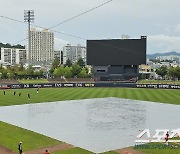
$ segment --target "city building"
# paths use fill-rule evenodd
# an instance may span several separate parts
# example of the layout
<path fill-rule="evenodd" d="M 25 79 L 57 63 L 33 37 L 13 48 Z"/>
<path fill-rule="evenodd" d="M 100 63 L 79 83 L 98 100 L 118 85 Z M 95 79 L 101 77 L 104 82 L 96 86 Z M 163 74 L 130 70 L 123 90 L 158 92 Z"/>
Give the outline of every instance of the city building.
<path fill-rule="evenodd" d="M 139 65 L 139 73 L 141 77 L 141 78 L 145 79 L 149 79 L 154 77 L 154 73 L 155 75 L 153 68 L 152 70 L 151 66 L 143 64 Z"/>
<path fill-rule="evenodd" d="M 165 60 L 173 61 L 177 61 L 175 62 L 180 63 L 180 56 L 175 55 L 171 55 L 167 56 L 159 56 L 155 58 L 161 61 L 167 61 Z"/>
<path fill-rule="evenodd" d="M 54 56 L 54 36 L 53 32 L 51 32 L 46 29 L 41 30 L 41 31 L 34 28 L 31 28 L 30 33 L 30 49 L 31 53 L 27 52 L 27 55 L 28 63 L 30 59 L 30 64 L 35 65 L 49 65 L 53 62 Z M 29 49 L 29 37 L 27 37 L 27 44 L 26 48 L 28 52 Z"/>
<path fill-rule="evenodd" d="M 8 48 L 6 48 L 2 47 L 1 50 L 1 64 L 8 65 L 23 64 L 23 66 L 26 62 L 27 54 L 26 55 L 26 50 L 24 49 Z"/>
<path fill-rule="evenodd" d="M 67 44 L 67 45 L 63 47 L 63 64 L 65 64 L 68 59 L 73 63 L 76 63 L 81 57 L 84 61 L 86 65 L 86 48 L 81 46 L 81 45 L 78 44 L 77 46 L 72 46 L 69 44 Z"/>
<path fill-rule="evenodd" d="M 55 50 L 54 53 L 54 59 L 56 56 L 59 60 L 60 64 L 63 64 L 63 51 L 57 50 Z"/>

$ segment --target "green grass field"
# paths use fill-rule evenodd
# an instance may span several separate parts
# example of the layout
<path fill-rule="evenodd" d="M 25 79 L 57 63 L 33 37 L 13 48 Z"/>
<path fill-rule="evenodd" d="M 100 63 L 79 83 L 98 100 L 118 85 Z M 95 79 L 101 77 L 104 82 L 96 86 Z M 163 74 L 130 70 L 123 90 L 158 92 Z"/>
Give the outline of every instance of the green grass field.
<path fill-rule="evenodd" d="M 137 150 L 140 151 L 146 154 L 180 154 L 180 144 L 169 143 L 169 145 L 167 148 L 166 145 L 163 143 L 149 143 L 151 144 L 147 144 L 145 145 L 150 145 L 150 148 L 145 149 L 141 149 Z"/>
<path fill-rule="evenodd" d="M 64 143 L 57 140 L 39 134 L 25 129 L 5 123 L 0 121 L 0 145 L 12 150 L 13 151 L 17 153 L 18 152 L 17 147 L 18 144 L 21 140 L 23 143 L 23 151 L 29 151 L 42 148 L 48 147 Z M 52 152 L 51 154 L 94 154 L 91 152 L 80 148 L 74 147 L 76 148 L 65 150 Z M 104 153 L 102 154 L 115 154 L 117 153 L 112 151 Z"/>
<path fill-rule="evenodd" d="M 39 89 L 39 94 L 36 93 L 36 89 L 24 89 L 6 90 L 6 94 L 4 97 L 2 89 L 0 92 L 0 106 L 5 106 L 21 104 L 37 103 L 46 102 L 50 102 L 64 100 L 69 100 L 82 99 L 93 98 L 114 97 L 141 100 L 158 102 L 174 104 L 180 105 L 180 90 L 156 89 L 149 89 L 117 88 L 48 88 L 44 89 Z M 23 145 L 26 151 L 38 148 L 59 144 L 60 142 L 38 134 L 17 127 L 1 122 L 0 123 L 0 145 L 7 147 L 12 150 L 16 152 L 17 150 L 17 143 L 22 140 L 24 144 Z M 59 154 L 63 153 L 68 154 L 74 153 L 81 154 L 81 153 L 85 154 L 89 152 L 79 148 L 74 148 L 74 149 L 56 152 L 52 154 Z M 32 98 L 28 101 L 27 95 L 29 92 Z M 16 95 L 14 97 L 13 92 L 16 91 Z M 18 93 L 22 93 L 22 95 L 18 97 Z M 114 152 L 108 152 L 113 154 Z"/>
<path fill-rule="evenodd" d="M 14 151 L 15 152 L 17 152 L 17 146 L 20 141 L 24 142 L 23 143 L 23 148 L 25 151 L 29 151 L 35 149 L 46 147 L 50 146 L 55 145 L 61 144 L 62 142 L 56 140 L 30 131 L 14 126 L 0 121 L 0 145 L 1 145 L 10 149 Z"/>
<path fill-rule="evenodd" d="M 139 150 L 142 152 L 146 154 L 180 154 L 180 149 L 150 149 L 146 150 Z"/>
<path fill-rule="evenodd" d="M 0 93 L 0 106 L 4 106 L 22 104 L 36 103 L 45 102 L 50 102 L 64 100 L 71 100 L 80 99 L 95 98 L 112 97 L 125 98 L 139 100 L 151 101 L 158 102 L 174 104 L 180 105 L 180 90 L 156 89 L 148 89 L 118 88 L 47 88 L 45 89 L 41 89 L 39 90 L 39 94 L 36 94 L 36 89 L 22 89 L 10 90 L 6 90 L 6 94 L 4 97 L 3 92 L 2 90 Z M 27 97 L 28 92 L 30 94 L 31 98 L 29 101 Z M 14 97 L 13 92 L 16 91 L 16 95 Z M 21 96 L 18 96 L 19 93 L 21 93 Z"/>

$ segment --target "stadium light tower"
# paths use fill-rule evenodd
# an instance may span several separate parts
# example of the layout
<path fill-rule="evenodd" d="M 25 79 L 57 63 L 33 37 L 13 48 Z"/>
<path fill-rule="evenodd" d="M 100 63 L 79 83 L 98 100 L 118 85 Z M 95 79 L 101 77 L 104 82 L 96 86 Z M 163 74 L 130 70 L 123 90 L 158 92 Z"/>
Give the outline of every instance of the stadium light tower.
<path fill-rule="evenodd" d="M 31 63 L 31 42 L 30 27 L 30 23 L 33 22 L 34 22 L 34 10 L 24 10 L 24 22 L 28 22 L 28 55 L 29 53 L 28 62 L 29 67 Z"/>

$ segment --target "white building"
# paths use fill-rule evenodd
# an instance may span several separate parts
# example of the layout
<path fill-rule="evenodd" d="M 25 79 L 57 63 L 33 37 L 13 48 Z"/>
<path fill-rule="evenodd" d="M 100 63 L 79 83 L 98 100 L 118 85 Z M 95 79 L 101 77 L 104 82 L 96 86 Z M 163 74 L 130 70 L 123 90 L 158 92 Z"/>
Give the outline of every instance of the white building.
<path fill-rule="evenodd" d="M 28 61 L 30 56 L 30 64 L 35 65 L 48 65 L 52 63 L 54 58 L 54 36 L 53 32 L 51 32 L 46 29 L 45 29 L 41 31 L 34 28 L 33 27 L 30 31 L 30 38 L 31 38 L 30 42 L 31 46 L 30 47 L 31 51 L 29 55 L 29 51 L 27 54 Z M 28 48 L 29 42 L 27 38 L 27 46 L 26 46 L 28 52 L 29 47 Z"/>
<path fill-rule="evenodd" d="M 161 61 L 169 60 L 173 61 L 177 61 L 175 62 L 180 63 L 180 56 L 174 55 L 171 55 L 167 56 L 159 56 L 155 58 L 158 59 Z"/>
<path fill-rule="evenodd" d="M 55 50 L 54 53 L 54 59 L 56 56 L 59 60 L 60 64 L 63 64 L 63 51 L 57 50 Z"/>
<path fill-rule="evenodd" d="M 27 63 L 26 62 L 26 58 L 27 56 L 26 54 L 26 50 L 24 49 L 8 48 L 6 48 L 2 47 L 1 50 L 1 63 L 7 65 L 23 64 Z"/>
<path fill-rule="evenodd" d="M 69 44 L 67 44 L 67 45 L 63 47 L 63 64 L 65 64 L 68 59 L 73 63 L 76 63 L 81 57 L 84 61 L 86 65 L 86 48 L 81 46 L 81 45 L 78 44 L 77 46 L 72 46 Z"/>

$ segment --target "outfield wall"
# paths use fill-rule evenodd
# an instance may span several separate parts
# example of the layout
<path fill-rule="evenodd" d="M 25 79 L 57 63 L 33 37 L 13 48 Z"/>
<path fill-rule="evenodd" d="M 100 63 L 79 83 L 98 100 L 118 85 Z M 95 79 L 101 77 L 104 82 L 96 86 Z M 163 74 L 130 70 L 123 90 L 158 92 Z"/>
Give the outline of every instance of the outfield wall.
<path fill-rule="evenodd" d="M 54 88 L 69 87 L 114 87 L 131 88 L 147 88 L 164 89 L 180 89 L 180 85 L 164 84 L 145 84 L 127 83 L 109 82 L 97 82 L 93 83 L 54 83 L 30 84 L 6 84 L 0 85 L 0 89 L 13 89 L 30 88 L 51 88 L 56 87 Z"/>

